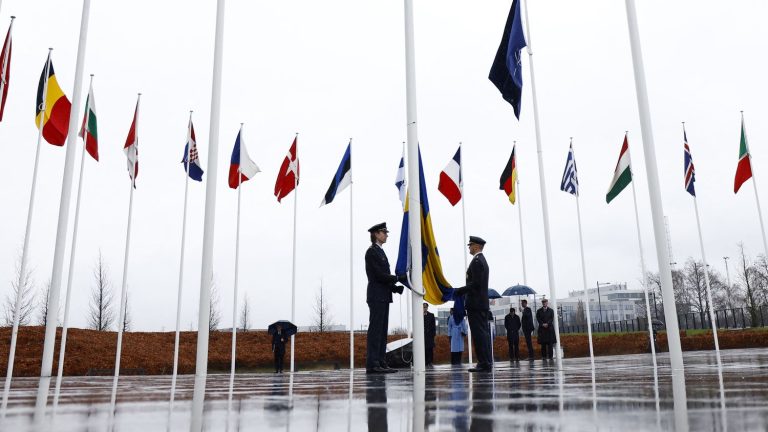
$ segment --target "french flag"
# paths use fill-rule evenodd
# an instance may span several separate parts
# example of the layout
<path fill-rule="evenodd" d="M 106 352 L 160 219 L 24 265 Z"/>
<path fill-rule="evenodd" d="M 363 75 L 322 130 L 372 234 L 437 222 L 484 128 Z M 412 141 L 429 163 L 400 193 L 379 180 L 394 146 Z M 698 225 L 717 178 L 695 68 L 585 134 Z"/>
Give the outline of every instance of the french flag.
<path fill-rule="evenodd" d="M 184 157 L 182 162 L 190 178 L 201 183 L 204 172 L 201 167 L 197 149 L 194 128 L 190 118 L 188 136 L 188 140 L 184 150 Z M 188 161 L 192 162 L 187 166 Z"/>
<path fill-rule="evenodd" d="M 236 190 L 240 184 L 250 179 L 256 174 L 260 172 L 259 168 L 249 157 L 244 143 L 242 139 L 242 126 L 236 139 L 231 158 L 229 173 L 229 187 Z"/>
<path fill-rule="evenodd" d="M 461 146 L 459 148 L 451 160 L 440 174 L 438 189 L 447 199 L 454 206 L 460 201 L 462 197 L 461 156 Z"/>

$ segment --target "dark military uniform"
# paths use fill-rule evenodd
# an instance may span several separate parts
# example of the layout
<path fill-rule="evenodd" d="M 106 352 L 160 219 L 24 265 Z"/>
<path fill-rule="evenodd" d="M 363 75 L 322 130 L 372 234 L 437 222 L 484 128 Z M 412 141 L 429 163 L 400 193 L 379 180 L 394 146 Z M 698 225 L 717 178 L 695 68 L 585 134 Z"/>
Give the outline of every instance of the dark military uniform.
<path fill-rule="evenodd" d="M 507 336 L 510 360 L 519 360 L 519 331 L 521 327 L 521 321 L 519 316 L 511 312 L 505 316 L 505 327 L 507 332 Z"/>
<path fill-rule="evenodd" d="M 285 351 L 285 344 L 288 338 L 286 337 L 284 332 L 276 332 L 273 334 L 272 345 L 272 350 L 274 354 L 275 372 L 277 373 L 283 371 L 283 367 Z"/>
<path fill-rule="evenodd" d="M 466 272 L 466 286 L 456 290 L 457 295 L 466 294 L 465 307 L 478 360 L 477 369 L 486 370 L 492 369 L 492 365 L 489 328 L 488 322 L 489 310 L 488 288 L 489 274 L 489 267 L 481 251 L 480 252 L 475 254 Z M 476 237 L 470 237 L 470 243 L 484 245 L 485 241 Z"/>
<path fill-rule="evenodd" d="M 556 342 L 556 339 L 554 325 L 554 310 L 548 307 L 546 309 L 543 307 L 536 311 L 536 319 L 539 324 L 538 329 L 538 341 L 541 345 L 542 359 L 553 359 L 553 346 Z M 545 329 L 543 324 L 549 324 Z"/>
<path fill-rule="evenodd" d="M 367 337 L 366 368 L 370 370 L 374 368 L 387 367 L 385 360 L 389 311 L 389 305 L 392 301 L 392 293 L 397 291 L 396 284 L 398 278 L 390 273 L 390 266 L 385 253 L 379 245 L 374 243 L 367 250 L 365 255 L 366 273 L 368 279 L 366 300 L 369 308 L 369 323 Z M 386 224 L 378 224 L 368 231 L 373 232 L 386 229 Z"/>
<path fill-rule="evenodd" d="M 436 323 L 434 314 L 427 312 L 423 315 L 424 323 L 424 333 L 425 337 L 424 341 L 425 347 L 425 364 L 429 365 L 433 364 L 433 352 L 435 344 L 436 328 Z"/>
<path fill-rule="evenodd" d="M 528 352 L 528 357 L 530 361 L 534 359 L 533 347 L 532 342 L 532 333 L 534 330 L 533 314 L 530 307 L 527 306 L 522 309 L 522 319 L 521 326 L 526 343 L 527 348 Z"/>

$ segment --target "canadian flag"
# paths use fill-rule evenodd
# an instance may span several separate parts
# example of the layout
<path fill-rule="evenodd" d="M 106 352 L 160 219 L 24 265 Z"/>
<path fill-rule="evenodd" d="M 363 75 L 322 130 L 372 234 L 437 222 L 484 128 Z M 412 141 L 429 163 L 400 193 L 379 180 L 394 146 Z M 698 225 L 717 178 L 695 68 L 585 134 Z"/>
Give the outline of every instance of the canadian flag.
<path fill-rule="evenodd" d="M 461 157 L 461 146 L 459 148 L 451 160 L 440 174 L 438 189 L 447 199 L 454 206 L 461 200 L 462 196 Z"/>

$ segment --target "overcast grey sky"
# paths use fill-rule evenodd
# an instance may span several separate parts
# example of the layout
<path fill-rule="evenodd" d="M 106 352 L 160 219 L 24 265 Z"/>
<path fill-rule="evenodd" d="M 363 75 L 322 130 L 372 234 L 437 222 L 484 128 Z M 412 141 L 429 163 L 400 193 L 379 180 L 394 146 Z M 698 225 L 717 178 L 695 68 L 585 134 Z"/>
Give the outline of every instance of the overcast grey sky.
<path fill-rule="evenodd" d="M 245 143 L 262 172 L 243 186 L 240 292 L 250 296 L 256 328 L 290 316 L 292 196 L 278 204 L 272 193 L 276 173 L 296 131 L 300 133 L 298 150 L 302 171 L 298 200 L 297 325 L 310 325 L 314 295 L 322 279 L 337 323 L 349 323 L 349 190 L 342 192 L 331 205 L 318 208 L 350 137 L 353 141 L 355 326 L 366 323 L 364 256 L 368 226 L 386 220 L 392 232 L 385 249 L 394 267 L 402 212 L 393 181 L 405 136 L 403 4 L 399 1 L 291 0 L 278 2 L 231 1 L 227 3 L 214 270 L 224 325 L 231 325 L 236 195 L 225 183 L 229 157 L 240 122 L 245 122 Z M 83 328 L 97 251 L 104 252 L 115 291 L 120 287 L 130 184 L 122 150 L 138 92 L 143 92 L 140 120 L 140 172 L 135 196 L 129 274 L 130 305 L 136 330 L 174 329 L 184 181 L 182 158 L 189 109 L 193 109 L 198 146 L 205 169 L 207 163 L 215 1 L 92 2 L 83 94 L 87 93 L 87 74 L 95 73 L 101 163 L 87 158 L 70 325 Z M 695 164 L 705 244 L 712 265 L 723 272 L 723 255 L 735 256 L 742 240 L 749 254 L 763 253 L 751 180 L 736 196 L 732 191 L 739 146 L 739 110 L 744 110 L 756 174 L 764 197 L 768 182 L 766 53 L 768 3 L 756 0 L 718 2 L 649 0 L 637 3 L 665 212 L 669 218 L 675 261 L 700 256 L 691 197 L 683 189 L 682 120 L 686 125 Z M 624 1 L 528 1 L 536 70 L 558 297 L 581 287 L 574 198 L 558 190 L 570 139 L 573 135 L 579 174 L 588 281 L 626 282 L 638 289 L 641 276 L 630 190 L 606 206 L 605 195 L 626 129 L 629 134 L 647 263 L 651 271 L 657 268 L 629 46 Z M 461 213 L 436 191 L 439 172 L 463 141 L 468 234 L 484 236 L 492 286 L 499 290 L 522 281 L 517 211 L 498 188 L 499 175 L 517 139 L 529 284 L 539 292 L 548 293 L 527 55 L 524 59 L 523 111 L 519 123 L 487 77 L 505 22 L 511 1 L 415 0 L 415 25 L 419 131 L 433 221 L 446 275 L 453 285 L 463 285 L 465 241 L 461 236 Z M 16 15 L 11 85 L 0 135 L 4 166 L 0 173 L 0 201 L 4 203 L 0 229 L 0 295 L 6 295 L 23 240 L 36 139 L 33 110 L 37 81 L 50 45 L 58 81 L 71 99 L 81 2 L 5 0 L 0 11 L 3 33 L 10 15 Z M 65 149 L 43 144 L 29 259 L 38 288 L 50 277 Z M 196 322 L 200 274 L 204 184 L 190 184 L 182 327 L 187 329 Z M 399 299 L 394 300 L 390 325 L 400 325 Z"/>

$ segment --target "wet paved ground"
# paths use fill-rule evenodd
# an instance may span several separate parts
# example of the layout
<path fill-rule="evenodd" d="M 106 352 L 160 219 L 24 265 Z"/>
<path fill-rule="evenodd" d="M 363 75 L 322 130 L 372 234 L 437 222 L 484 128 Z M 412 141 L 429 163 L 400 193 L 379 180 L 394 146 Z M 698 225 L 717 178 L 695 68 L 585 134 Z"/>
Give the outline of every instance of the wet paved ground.
<path fill-rule="evenodd" d="M 659 354 L 658 387 L 655 383 L 650 355 L 598 357 L 593 375 L 589 359 L 565 359 L 562 372 L 552 364 L 522 362 L 518 365 L 499 362 L 493 374 L 471 375 L 464 370 L 441 365 L 429 370 L 421 381 L 406 371 L 384 376 L 367 376 L 363 370 L 301 372 L 291 375 L 249 374 L 237 375 L 231 404 L 228 397 L 229 375 L 209 375 L 204 420 L 205 430 L 382 431 L 516 430 L 535 431 L 632 431 L 685 429 L 696 431 L 737 431 L 768 430 L 768 349 L 723 350 L 722 390 L 714 352 L 684 353 L 687 404 L 673 404 L 673 381 L 666 354 Z M 114 431 L 189 430 L 193 376 L 180 377 L 173 412 L 169 415 L 170 376 L 122 377 L 114 417 Z M 68 431 L 109 430 L 111 377 L 73 377 L 64 380 L 60 405 L 53 421 L 49 412 L 43 430 Z M 31 430 L 37 379 L 15 379 L 8 414 L 0 430 L 17 431 Z"/>

